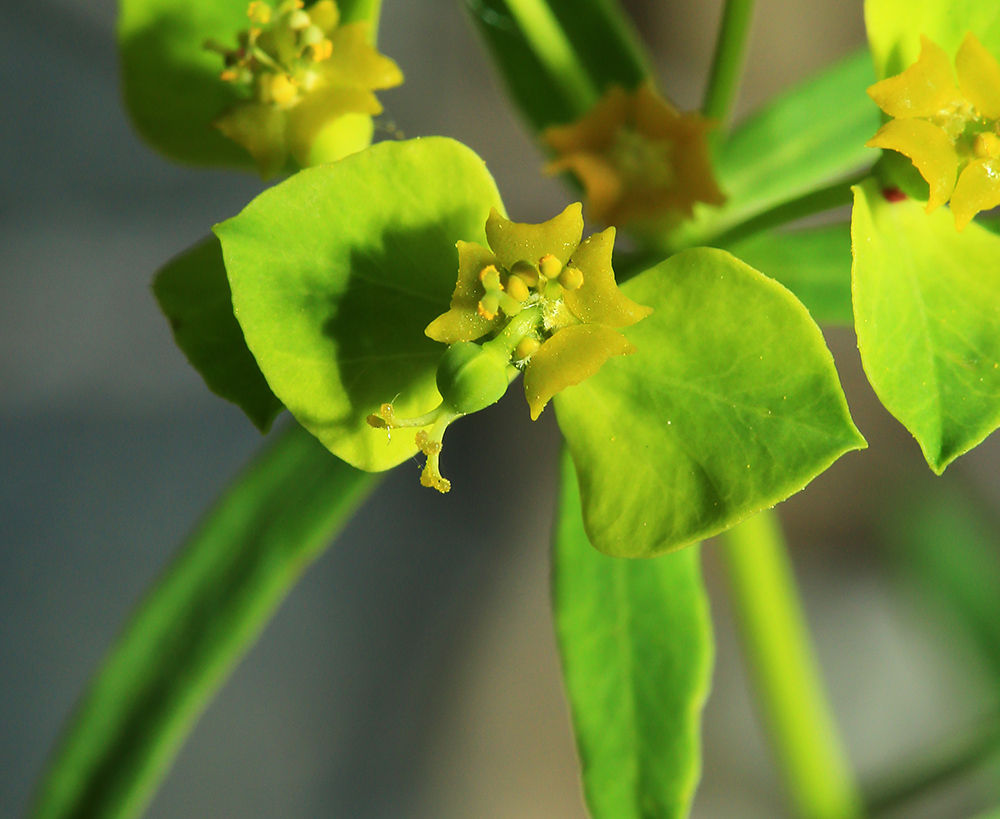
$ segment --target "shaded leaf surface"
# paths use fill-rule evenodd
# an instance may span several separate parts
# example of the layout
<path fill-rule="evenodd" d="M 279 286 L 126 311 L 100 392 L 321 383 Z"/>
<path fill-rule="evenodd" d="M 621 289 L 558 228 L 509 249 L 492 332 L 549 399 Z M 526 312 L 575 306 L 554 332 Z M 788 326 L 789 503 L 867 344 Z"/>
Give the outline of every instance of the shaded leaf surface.
<path fill-rule="evenodd" d="M 125 819 L 139 815 L 201 712 L 263 628 L 304 569 L 315 559 L 374 485 L 375 479 L 335 459 L 310 435 L 296 425 L 263 453 L 211 510 L 128 622 L 82 701 L 48 769 L 30 815 L 35 819 Z"/>
<path fill-rule="evenodd" d="M 168 262 L 158 273 L 153 284 L 153 290 L 160 307 L 170 323 L 177 344 L 212 392 L 238 405 L 262 432 L 266 432 L 283 407 L 271 390 L 246 344 L 240 327 L 233 313 L 232 298 L 219 240 L 213 235 Z"/>
<path fill-rule="evenodd" d="M 710 684 L 713 649 L 711 624 L 697 546 L 649 560 L 625 560 L 606 557 L 591 547 L 582 524 L 580 498 L 572 462 L 564 456 L 560 507 L 554 546 L 553 589 L 554 612 L 566 686 L 581 763 L 585 794 L 592 819 L 684 819 L 688 814 L 701 769 L 700 726 L 702 709 Z"/>
<path fill-rule="evenodd" d="M 635 301 L 654 307 L 652 315 L 623 332 L 637 348 L 636 354 L 608 361 L 597 374 L 555 397 L 557 416 L 577 467 L 583 500 L 584 519 L 591 542 L 601 551 L 615 556 L 644 557 L 666 552 L 715 534 L 795 493 L 847 451 L 866 445 L 850 418 L 831 355 L 809 313 L 786 289 L 721 250 L 705 248 L 683 251 L 626 283 L 621 290 Z"/>
<path fill-rule="evenodd" d="M 931 468 L 939 474 L 957 457 L 975 446 L 1000 424 L 1000 237 L 974 223 L 957 233 L 951 213 L 942 208 L 929 215 L 912 199 L 889 203 L 872 179 L 856 189 L 852 228 L 854 253 L 853 294 L 858 343 L 865 372 L 882 403 L 915 436 Z"/>
<path fill-rule="evenodd" d="M 214 228 L 221 242 L 236 313 L 248 345 L 274 392 L 295 417 L 339 457 L 360 468 L 378 470 L 392 468 L 417 452 L 413 434 L 372 429 L 364 420 L 386 402 L 393 402 L 398 418 L 414 417 L 433 410 L 441 400 L 435 384 L 436 368 L 445 346 L 426 337 L 423 330 L 448 308 L 458 273 L 457 239 L 486 245 L 484 227 L 491 208 L 503 209 L 496 187 L 481 159 L 460 143 L 445 138 L 426 138 L 404 142 L 385 142 L 333 164 L 305 170 L 259 196 L 240 215 Z"/>

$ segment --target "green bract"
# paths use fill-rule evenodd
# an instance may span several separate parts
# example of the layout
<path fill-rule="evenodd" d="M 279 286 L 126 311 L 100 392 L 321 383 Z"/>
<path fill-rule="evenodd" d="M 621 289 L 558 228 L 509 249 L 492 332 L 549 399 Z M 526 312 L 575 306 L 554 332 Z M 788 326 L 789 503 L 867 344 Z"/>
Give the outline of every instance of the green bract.
<path fill-rule="evenodd" d="M 974 222 L 958 234 L 951 216 L 942 209 L 928 215 L 916 200 L 888 202 L 873 180 L 855 189 L 853 294 L 858 343 L 866 373 L 884 406 L 915 435 L 931 468 L 940 474 L 953 459 L 975 446 L 1000 424 L 1000 238 Z"/>
<path fill-rule="evenodd" d="M 723 251 L 703 248 L 681 252 L 623 285 L 625 294 L 654 308 L 651 317 L 623 331 L 639 352 L 609 361 L 597 375 L 555 397 L 557 416 L 579 472 L 585 526 L 593 545 L 614 556 L 643 557 L 658 554 L 717 533 L 797 492 L 845 452 L 866 446 L 851 420 L 830 353 L 809 313 L 787 290 Z"/>
<path fill-rule="evenodd" d="M 259 196 L 237 217 L 217 226 L 233 295 L 233 305 L 249 346 L 273 391 L 298 420 L 338 456 L 361 469 L 383 470 L 402 462 L 418 451 L 412 436 L 373 431 L 364 419 L 391 400 L 402 415 L 423 415 L 441 402 L 434 378 L 444 347 L 424 335 L 424 328 L 448 305 L 459 263 L 455 245 L 458 239 L 486 244 L 484 225 L 491 208 L 503 208 L 494 182 L 480 159 L 462 144 L 440 137 L 402 142 L 387 142 L 333 164 L 303 171 Z"/>

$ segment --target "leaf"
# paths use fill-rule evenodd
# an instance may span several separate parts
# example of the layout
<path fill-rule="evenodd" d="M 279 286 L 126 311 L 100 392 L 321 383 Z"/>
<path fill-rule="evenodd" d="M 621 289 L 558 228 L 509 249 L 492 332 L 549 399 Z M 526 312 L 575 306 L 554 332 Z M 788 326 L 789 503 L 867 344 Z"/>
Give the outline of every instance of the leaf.
<path fill-rule="evenodd" d="M 526 26 L 534 24 L 542 32 L 551 24 L 568 49 L 567 58 L 578 64 L 584 76 L 577 78 L 581 86 L 590 88 L 594 103 L 609 85 L 618 85 L 631 90 L 650 76 L 650 62 L 632 24 L 616 0 L 464 0 L 470 15 L 492 56 L 511 96 L 537 132 L 549 126 L 571 122 L 586 112 L 587 106 L 580 107 L 581 97 L 569 89 L 551 69 L 550 53 L 539 53 L 539 36 L 533 37 Z"/>
<path fill-rule="evenodd" d="M 620 560 L 602 555 L 590 546 L 582 524 L 579 491 L 570 458 L 564 456 L 561 500 L 554 546 L 553 587 L 554 615 L 588 807 L 593 819 L 681 819 L 687 817 L 701 771 L 700 717 L 710 687 L 713 647 L 708 601 L 701 578 L 698 546 L 650 560 Z"/>
<path fill-rule="evenodd" d="M 220 55 L 203 47 L 207 40 L 235 46 L 238 32 L 248 28 L 247 0 L 120 0 L 117 30 L 125 106 L 137 131 L 152 147 L 178 162 L 254 170 L 255 164 L 246 150 L 222 135 L 211 123 L 241 98 L 236 88 L 218 77 L 223 67 Z M 344 23 L 378 14 L 378 4 L 367 0 L 339 0 Z"/>
<path fill-rule="evenodd" d="M 920 36 L 924 35 L 943 48 L 953 58 L 967 32 L 973 32 L 989 52 L 1000 57 L 1000 5 L 980 0 L 865 0 L 865 22 L 877 78 L 881 79 L 898 74 L 917 61 L 920 50 Z"/>
<path fill-rule="evenodd" d="M 161 309 L 169 321 L 177 344 L 212 392 L 238 405 L 261 432 L 267 432 L 283 406 L 270 389 L 245 342 L 242 331 L 233 314 L 232 299 L 219 240 L 213 235 L 174 258 L 159 271 L 153 283 L 153 291 Z"/>
<path fill-rule="evenodd" d="M 571 450 L 580 481 L 586 529 L 595 548 L 613 556 L 646 557 L 666 552 L 715 534 L 797 492 L 845 452 L 866 446 L 851 420 L 832 359 L 819 330 L 803 306 L 781 286 L 721 250 L 702 248 L 681 252 L 624 284 L 625 295 L 654 309 L 653 315 L 622 331 L 638 350 L 635 354 L 608 361 L 599 373 L 554 398 L 558 421 Z"/>
<path fill-rule="evenodd" d="M 417 452 L 413 435 L 372 429 L 365 420 L 385 402 L 393 402 L 398 418 L 414 417 L 433 410 L 441 400 L 435 384 L 436 368 L 445 346 L 426 337 L 423 330 L 448 308 L 458 272 L 457 239 L 486 245 L 484 227 L 491 208 L 503 209 L 496 187 L 481 159 L 460 143 L 445 138 L 427 138 L 403 142 L 385 142 L 333 164 L 305 170 L 259 196 L 240 215 L 214 228 L 222 243 L 236 313 L 247 342 L 274 393 L 297 419 L 333 452 L 356 467 L 371 470 L 389 469 Z"/>
<path fill-rule="evenodd" d="M 716 168 L 719 185 L 728 198 L 723 208 L 698 207 L 695 220 L 682 227 L 672 238 L 672 245 L 678 248 L 701 244 L 760 213 L 841 179 L 876 161 L 878 153 L 864 146 L 881 124 L 880 112 L 864 91 L 876 81 L 867 52 L 857 52 L 775 99 L 737 128 L 719 149 Z"/>
<path fill-rule="evenodd" d="M 912 199 L 889 203 L 872 180 L 856 188 L 852 227 L 854 255 L 853 296 L 859 349 L 866 374 L 881 402 L 916 438 L 931 469 L 939 474 L 956 458 L 978 444 L 1000 424 L 1000 238 L 973 222 L 958 234 L 950 212 L 942 208 L 929 215 Z"/>
<path fill-rule="evenodd" d="M 50 763 L 30 815 L 34 819 L 128 819 L 142 812 L 197 718 L 263 628 L 305 568 L 315 559 L 375 484 L 375 480 L 332 457 L 312 436 L 295 426 L 264 452 L 211 510 L 131 618 L 84 697 Z"/>
<path fill-rule="evenodd" d="M 815 321 L 821 324 L 849 326 L 853 324 L 851 297 L 851 242 L 849 225 L 845 223 L 798 230 L 763 232 L 727 245 L 726 249 L 746 263 L 787 287 L 807 308 Z"/>

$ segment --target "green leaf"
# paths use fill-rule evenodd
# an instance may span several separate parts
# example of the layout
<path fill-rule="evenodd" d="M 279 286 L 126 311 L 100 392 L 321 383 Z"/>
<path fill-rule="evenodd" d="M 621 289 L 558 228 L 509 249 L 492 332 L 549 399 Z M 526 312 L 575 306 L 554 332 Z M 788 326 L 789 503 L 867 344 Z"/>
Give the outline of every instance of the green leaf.
<path fill-rule="evenodd" d="M 496 187 L 481 159 L 460 143 L 440 137 L 402 142 L 385 142 L 333 164 L 305 170 L 259 196 L 238 216 L 214 228 L 222 243 L 236 313 L 248 344 L 273 391 L 298 420 L 338 456 L 362 469 L 385 470 L 415 454 L 414 435 L 372 429 L 365 420 L 385 402 L 392 402 L 400 419 L 432 411 L 441 401 L 435 382 L 436 366 L 446 347 L 424 336 L 425 327 L 448 309 L 458 270 L 457 239 L 486 245 L 484 227 L 491 208 L 503 209 Z"/>
<path fill-rule="evenodd" d="M 315 559 L 375 484 L 375 480 L 332 457 L 312 436 L 295 426 L 255 462 L 212 509 L 133 615 L 87 692 L 49 766 L 30 815 L 34 819 L 128 819 L 142 812 L 197 718 L 278 607 L 303 570 Z"/>
<path fill-rule="evenodd" d="M 687 816 L 700 774 L 700 716 L 710 686 L 713 648 L 708 602 L 702 583 L 698 547 L 650 560 L 620 560 L 602 555 L 590 546 L 582 524 L 579 491 L 570 458 L 565 457 L 558 523 L 554 542 L 553 591 L 555 620 L 588 807 L 593 819 L 682 819 Z"/>
<path fill-rule="evenodd" d="M 245 149 L 222 135 L 211 123 L 241 98 L 233 84 L 219 80 L 223 66 L 220 55 L 203 48 L 208 39 L 235 47 L 237 34 L 248 27 L 247 0 L 120 0 L 117 30 L 124 101 L 136 130 L 151 146 L 172 159 L 189 164 L 229 167 L 253 171 L 256 167 Z M 378 14 L 378 4 L 369 0 L 340 0 L 343 21 L 347 22 Z"/>
<path fill-rule="evenodd" d="M 586 113 L 607 87 L 613 84 L 632 89 L 650 77 L 649 60 L 632 25 L 616 0 L 465 0 L 466 7 L 492 56 L 511 96 L 537 132 L 549 126 L 571 122 Z"/>
<path fill-rule="evenodd" d="M 594 546 L 612 556 L 645 557 L 669 551 L 715 534 L 798 491 L 845 452 L 866 446 L 851 420 L 831 356 L 807 311 L 785 288 L 721 250 L 702 248 L 681 252 L 626 283 L 621 290 L 636 302 L 653 307 L 653 315 L 622 331 L 637 348 L 637 353 L 608 361 L 599 373 L 555 397 L 557 417 L 578 468 L 586 529 Z"/>
<path fill-rule="evenodd" d="M 726 249 L 751 266 L 784 285 L 804 304 L 817 323 L 848 326 L 853 324 L 851 297 L 851 249 L 850 226 L 846 223 L 799 230 L 763 232 L 727 245 Z"/>
<path fill-rule="evenodd" d="M 695 220 L 682 227 L 670 241 L 675 248 L 700 244 L 765 211 L 841 179 L 876 161 L 879 153 L 864 146 L 881 124 L 880 112 L 865 92 L 875 79 L 868 53 L 862 51 L 836 64 L 779 97 L 739 126 L 718 150 L 716 171 L 719 183 L 728 200 L 722 208 L 698 207 Z"/>
<path fill-rule="evenodd" d="M 153 283 L 153 291 L 161 309 L 169 321 L 177 344 L 212 392 L 238 405 L 262 432 L 267 432 L 283 406 L 270 389 L 245 342 L 242 331 L 233 314 L 232 299 L 219 240 L 213 235 L 174 258 L 159 271 Z"/>
<path fill-rule="evenodd" d="M 973 448 L 1000 424 L 1000 238 L 973 222 L 958 234 L 949 210 L 942 208 L 929 215 L 913 199 L 890 203 L 881 194 L 874 180 L 856 188 L 852 228 L 854 254 L 853 293 L 858 345 L 866 374 L 881 402 L 915 436 L 930 467 L 939 475 L 955 458 Z"/>
<path fill-rule="evenodd" d="M 954 56 L 966 33 L 972 31 L 994 56 L 1000 56 L 1000 4 L 981 0 L 865 0 L 865 19 L 871 51 L 878 79 L 898 74 L 918 60 L 920 48 L 920 36 L 925 35 Z"/>

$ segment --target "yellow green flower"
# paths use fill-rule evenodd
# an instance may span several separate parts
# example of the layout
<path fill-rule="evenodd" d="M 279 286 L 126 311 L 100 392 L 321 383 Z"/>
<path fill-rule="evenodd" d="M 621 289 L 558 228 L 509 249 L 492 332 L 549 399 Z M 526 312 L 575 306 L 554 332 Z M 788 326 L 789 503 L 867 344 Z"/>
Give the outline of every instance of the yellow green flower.
<path fill-rule="evenodd" d="M 929 185 L 930 193 L 926 209 L 928 213 L 949 201 L 957 229 L 961 230 L 981 211 L 1000 205 L 1000 65 L 971 32 L 965 36 L 954 61 L 954 70 L 946 52 L 927 37 L 921 37 L 921 49 L 918 61 L 898 75 L 879 82 L 868 89 L 869 95 L 891 118 L 866 145 L 896 151 L 908 157 Z"/>
<path fill-rule="evenodd" d="M 371 117 L 382 112 L 382 107 L 372 91 L 397 86 L 404 80 L 398 66 L 369 43 L 367 21 L 340 25 L 339 10 L 333 0 L 322 0 L 305 9 L 301 0 L 285 0 L 275 9 L 262 0 L 254 0 L 248 6 L 249 29 L 240 33 L 235 50 L 209 41 L 205 47 L 222 53 L 225 65 L 220 78 L 241 88 L 247 97 L 222 114 L 213 124 L 225 135 L 248 150 L 265 179 L 282 171 L 290 155 L 302 166 L 314 165 L 316 156 L 328 162 L 368 146 L 372 131 Z"/>
<path fill-rule="evenodd" d="M 418 427 L 417 444 L 428 460 L 420 482 L 446 493 L 450 487 L 438 468 L 443 432 L 454 419 L 494 404 L 505 392 L 510 381 L 523 371 L 525 392 L 532 419 L 537 419 L 549 400 L 559 392 L 595 374 L 609 357 L 632 353 L 635 347 L 617 330 L 640 321 L 653 311 L 628 299 L 617 287 L 611 262 L 615 233 L 613 226 L 582 241 L 582 204 L 568 206 L 562 214 L 542 224 L 513 223 L 492 209 L 485 230 L 489 247 L 458 241 L 459 263 L 458 279 L 449 310 L 433 321 L 424 331 L 430 338 L 449 345 L 436 374 L 442 404 L 428 415 L 410 419 L 397 419 L 391 404 L 383 404 L 378 415 L 369 416 L 369 423 L 376 428 Z"/>
<path fill-rule="evenodd" d="M 714 178 L 706 137 L 713 124 L 696 113 L 682 113 L 655 92 L 648 83 L 631 91 L 613 85 L 583 118 L 569 125 L 547 128 L 541 138 L 556 154 L 547 167 L 548 173 L 573 172 L 586 189 L 589 218 L 608 224 L 622 225 L 667 217 L 691 217 L 695 201 L 721 206 L 725 199 Z"/>

